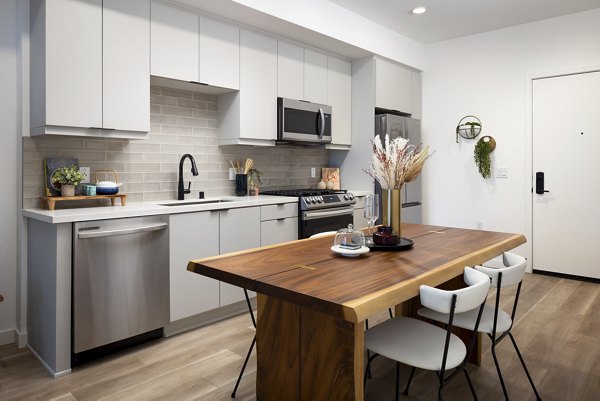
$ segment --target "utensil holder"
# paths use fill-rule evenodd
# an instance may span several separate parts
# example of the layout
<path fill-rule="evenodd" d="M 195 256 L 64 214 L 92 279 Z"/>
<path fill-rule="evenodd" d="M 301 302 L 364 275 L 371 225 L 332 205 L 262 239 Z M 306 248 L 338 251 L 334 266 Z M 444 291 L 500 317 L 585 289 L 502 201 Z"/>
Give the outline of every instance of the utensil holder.
<path fill-rule="evenodd" d="M 236 174 L 235 185 L 235 192 L 236 196 L 247 196 L 248 194 L 248 178 L 247 174 Z"/>

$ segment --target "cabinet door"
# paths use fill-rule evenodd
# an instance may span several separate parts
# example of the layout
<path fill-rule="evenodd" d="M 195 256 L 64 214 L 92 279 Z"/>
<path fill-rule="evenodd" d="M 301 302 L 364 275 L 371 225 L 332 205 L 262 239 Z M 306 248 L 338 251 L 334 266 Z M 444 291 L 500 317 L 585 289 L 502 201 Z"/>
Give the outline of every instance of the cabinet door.
<path fill-rule="evenodd" d="M 304 96 L 304 48 L 282 41 L 278 41 L 277 66 L 278 81 L 277 94 L 280 97 L 302 100 Z"/>
<path fill-rule="evenodd" d="M 410 113 L 412 112 L 411 85 L 411 71 L 399 65 L 387 60 L 377 58 L 375 61 L 376 69 L 375 73 L 376 91 L 376 99 L 375 106 L 387 109 Z"/>
<path fill-rule="evenodd" d="M 351 92 L 352 86 L 351 67 L 351 63 L 347 61 L 332 57 L 328 57 L 328 71 L 327 86 L 328 100 L 327 102 L 332 108 L 333 115 L 332 120 L 332 144 L 339 145 L 351 145 Z"/>
<path fill-rule="evenodd" d="M 421 73 L 417 71 L 411 71 L 411 83 L 412 88 L 411 92 L 412 104 L 412 117 L 418 119 L 422 119 L 422 86 Z"/>
<path fill-rule="evenodd" d="M 253 248 L 260 247 L 260 207 L 252 207 L 250 208 L 242 208 L 220 211 L 220 229 L 219 233 L 220 243 L 220 254 L 224 254 Z M 220 285 L 220 306 L 224 306 L 245 299 L 242 288 L 221 282 Z"/>
<path fill-rule="evenodd" d="M 210 85 L 233 89 L 239 89 L 239 28 L 235 26 L 216 21 L 208 18 L 200 17 L 199 58 L 199 81 Z"/>
<path fill-rule="evenodd" d="M 305 48 L 304 55 L 304 100 L 316 103 L 327 104 L 327 56 L 323 54 Z"/>
<path fill-rule="evenodd" d="M 53 0 L 45 2 L 46 19 L 45 42 L 46 69 L 45 73 L 46 105 L 45 125 L 52 125 L 78 127 L 102 127 L 102 0 Z"/>
<path fill-rule="evenodd" d="M 189 260 L 219 255 L 219 238 L 217 234 L 219 230 L 219 211 L 208 211 L 188 214 L 175 214 L 170 216 L 169 236 L 170 248 L 170 321 L 174 321 L 219 307 L 219 281 L 187 271 L 187 264 Z"/>
<path fill-rule="evenodd" d="M 261 224 L 261 246 L 265 246 L 296 240 L 298 239 L 298 220 L 297 216 L 292 218 L 283 218 L 274 220 L 262 221 Z"/>
<path fill-rule="evenodd" d="M 187 81 L 199 81 L 199 66 L 198 62 L 199 40 L 199 19 L 198 15 L 170 6 L 158 1 L 152 1 L 151 7 L 151 75 Z"/>
<path fill-rule="evenodd" d="M 277 135 L 276 126 L 277 117 L 276 112 L 277 82 L 277 40 L 261 34 L 244 30 L 240 30 L 240 138 L 275 140 Z"/>
<path fill-rule="evenodd" d="M 149 99 L 150 77 L 150 0 L 103 0 L 103 48 L 102 52 L 103 82 L 103 128 L 148 132 L 150 123 Z"/>

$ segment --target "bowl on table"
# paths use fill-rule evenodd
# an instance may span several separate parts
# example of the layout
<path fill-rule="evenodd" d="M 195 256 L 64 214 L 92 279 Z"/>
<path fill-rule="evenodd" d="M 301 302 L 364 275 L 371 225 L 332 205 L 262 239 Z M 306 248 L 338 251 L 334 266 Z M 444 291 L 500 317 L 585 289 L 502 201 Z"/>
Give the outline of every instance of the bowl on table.
<path fill-rule="evenodd" d="M 378 245 L 395 245 L 399 242 L 399 237 L 397 233 L 393 231 L 392 227 L 388 226 L 379 226 L 378 231 L 373 234 L 373 242 Z"/>

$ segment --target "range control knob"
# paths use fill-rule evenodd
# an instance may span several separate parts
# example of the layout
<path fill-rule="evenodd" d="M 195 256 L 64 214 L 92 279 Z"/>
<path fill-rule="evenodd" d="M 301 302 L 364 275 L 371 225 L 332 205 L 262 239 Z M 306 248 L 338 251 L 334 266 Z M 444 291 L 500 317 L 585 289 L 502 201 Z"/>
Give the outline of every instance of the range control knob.
<path fill-rule="evenodd" d="M 317 197 L 317 199 L 318 203 L 322 203 L 323 201 L 323 200 L 322 196 L 321 196 Z"/>
<path fill-rule="evenodd" d="M 353 200 L 354 199 L 354 195 L 350 193 L 349 195 L 348 193 L 348 198 L 349 200 Z"/>
<path fill-rule="evenodd" d="M 348 197 L 348 194 L 344 194 L 344 199 L 346 200 L 350 199 Z"/>

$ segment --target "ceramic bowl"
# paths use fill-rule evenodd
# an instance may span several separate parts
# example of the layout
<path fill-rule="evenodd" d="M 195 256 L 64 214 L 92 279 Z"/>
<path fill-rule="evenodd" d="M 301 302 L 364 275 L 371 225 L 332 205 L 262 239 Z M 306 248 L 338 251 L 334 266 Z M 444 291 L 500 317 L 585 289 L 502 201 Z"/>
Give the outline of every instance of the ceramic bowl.
<path fill-rule="evenodd" d="M 393 231 L 392 227 L 388 226 L 380 226 L 377 232 L 373 233 L 373 243 L 380 245 L 396 245 L 399 240 L 398 234 Z"/>

